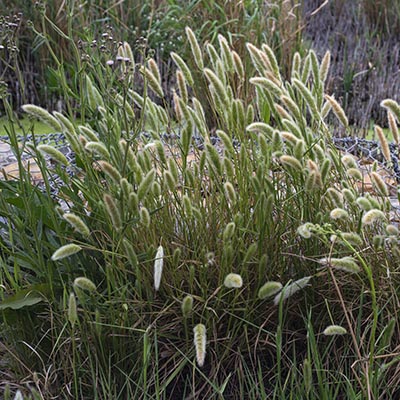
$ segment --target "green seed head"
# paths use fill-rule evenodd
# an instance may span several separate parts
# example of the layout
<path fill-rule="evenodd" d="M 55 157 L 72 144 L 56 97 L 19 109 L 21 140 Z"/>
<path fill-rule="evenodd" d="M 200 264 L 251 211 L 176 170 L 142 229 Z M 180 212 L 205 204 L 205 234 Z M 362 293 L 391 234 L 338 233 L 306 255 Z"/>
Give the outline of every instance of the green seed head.
<path fill-rule="evenodd" d="M 194 328 L 193 330 L 194 334 L 194 343 L 196 354 L 197 363 L 199 367 L 202 367 L 204 364 L 206 353 L 206 329 L 205 325 L 201 324 L 197 324 Z"/>
<path fill-rule="evenodd" d="M 179 89 L 180 95 L 184 103 L 187 104 L 188 102 L 188 93 L 187 88 L 186 81 L 183 74 L 181 70 L 177 70 L 176 75 L 178 85 Z"/>
<path fill-rule="evenodd" d="M 227 39 L 223 36 L 219 34 L 218 37 L 219 44 L 221 49 L 222 57 L 224 65 L 225 70 L 231 72 L 234 70 L 234 64 L 233 55 L 228 43 Z"/>
<path fill-rule="evenodd" d="M 227 275 L 224 280 L 224 286 L 228 288 L 241 288 L 243 284 L 243 282 L 242 278 L 239 274 L 231 273 Z"/>
<path fill-rule="evenodd" d="M 204 72 L 204 73 L 211 86 L 214 90 L 211 94 L 217 96 L 214 99 L 217 105 L 218 102 L 225 106 L 229 106 L 229 98 L 224 84 L 218 76 L 211 70 L 205 67 Z"/>
<path fill-rule="evenodd" d="M 119 185 L 122 178 L 122 177 L 118 170 L 111 165 L 111 164 L 106 161 L 101 160 L 97 162 L 103 172 L 116 184 Z"/>
<path fill-rule="evenodd" d="M 52 257 L 50 258 L 54 261 L 57 261 L 75 254 L 81 250 L 82 250 L 82 247 L 78 245 L 74 244 L 68 244 L 61 247 L 53 253 Z"/>
<path fill-rule="evenodd" d="M 110 159 L 110 154 L 108 150 L 105 145 L 101 142 L 97 141 L 90 141 L 85 144 L 85 149 L 90 152 L 106 159 Z"/>
<path fill-rule="evenodd" d="M 70 293 L 68 305 L 68 320 L 73 328 L 77 320 L 77 308 L 76 299 L 74 293 Z"/>
<path fill-rule="evenodd" d="M 188 27 L 185 28 L 186 35 L 189 41 L 194 60 L 197 66 L 200 70 L 203 70 L 204 68 L 203 56 L 199 45 L 195 35 L 193 31 Z"/>
<path fill-rule="evenodd" d="M 52 159 L 58 162 L 63 165 L 67 165 L 69 164 L 68 160 L 62 152 L 52 146 L 43 144 L 36 147 L 40 152 L 50 156 Z"/>
<path fill-rule="evenodd" d="M 277 60 L 273 51 L 268 45 L 264 43 L 262 46 L 262 50 L 267 57 L 270 65 L 271 67 L 271 69 L 277 79 L 278 78 L 280 81 L 280 77 L 279 66 Z"/>
<path fill-rule="evenodd" d="M 339 258 L 323 258 L 318 261 L 320 264 L 325 266 L 329 266 L 335 269 L 344 271 L 350 273 L 356 273 L 360 272 L 360 268 L 357 264 L 354 258 L 349 256 L 345 256 L 347 257 Z"/>
<path fill-rule="evenodd" d="M 372 172 L 371 175 L 371 179 L 374 186 L 378 193 L 383 196 L 388 197 L 389 195 L 389 190 L 386 184 L 379 174 L 376 172 Z"/>
<path fill-rule="evenodd" d="M 85 277 L 79 277 L 75 279 L 73 284 L 74 288 L 77 288 L 88 291 L 89 292 L 95 292 L 97 289 L 96 285 L 89 279 Z"/>
<path fill-rule="evenodd" d="M 90 231 L 86 224 L 85 223 L 80 217 L 75 214 L 71 213 L 65 213 L 64 212 L 63 217 L 74 229 L 82 235 L 86 237 L 90 235 Z"/>
<path fill-rule="evenodd" d="M 329 70 L 330 66 L 331 55 L 329 49 L 325 54 L 321 62 L 320 69 L 320 78 L 322 82 L 325 82 L 328 75 Z"/>
<path fill-rule="evenodd" d="M 277 294 L 282 288 L 282 284 L 280 282 L 272 281 L 268 281 L 270 282 L 266 282 L 259 290 L 258 293 L 258 297 L 263 300 L 264 299 L 271 297 Z"/>
<path fill-rule="evenodd" d="M 382 152 L 387 162 L 391 163 L 391 155 L 388 142 L 386 137 L 381 127 L 375 124 L 374 129 L 375 133 L 379 140 L 381 146 Z"/>
<path fill-rule="evenodd" d="M 307 239 L 311 238 L 312 234 L 310 228 L 312 225 L 308 223 L 307 223 L 298 227 L 297 232 L 299 235 L 306 239 Z"/>
<path fill-rule="evenodd" d="M 250 132 L 259 132 L 263 134 L 269 138 L 270 139 L 271 139 L 274 131 L 272 127 L 269 125 L 265 123 L 261 122 L 254 122 L 247 126 L 246 130 Z"/>
<path fill-rule="evenodd" d="M 336 100 L 332 97 L 328 95 L 325 95 L 325 99 L 329 102 L 335 115 L 343 126 L 346 128 L 349 126 L 348 120 L 346 115 L 343 109 Z"/>
<path fill-rule="evenodd" d="M 373 208 L 370 202 L 367 198 L 363 197 L 360 197 L 356 199 L 356 201 L 357 205 L 363 210 L 368 211 L 372 209 Z"/>
<path fill-rule="evenodd" d="M 143 179 L 138 188 L 137 194 L 138 196 L 138 200 L 140 201 L 145 198 L 145 197 L 150 190 L 155 179 L 155 170 L 151 169 L 146 175 Z"/>
<path fill-rule="evenodd" d="M 84 136 L 85 136 L 88 141 L 96 142 L 99 141 L 98 136 L 98 135 L 94 130 L 89 127 L 81 125 L 79 125 L 78 128 L 79 132 Z"/>
<path fill-rule="evenodd" d="M 358 168 L 350 168 L 346 171 L 348 175 L 348 176 L 356 180 L 361 181 L 363 180 L 363 176 L 361 172 Z"/>
<path fill-rule="evenodd" d="M 342 232 L 341 234 L 341 238 L 345 241 L 351 244 L 351 245 L 360 246 L 364 243 L 362 238 L 361 237 L 361 236 L 354 232 Z"/>
<path fill-rule="evenodd" d="M 295 52 L 294 56 L 293 57 L 292 66 L 291 77 L 294 78 L 298 78 L 300 77 L 300 73 L 301 57 L 299 53 L 300 52 Z"/>
<path fill-rule="evenodd" d="M 161 77 L 160 72 L 158 66 L 156 62 L 153 58 L 152 58 L 148 60 L 148 65 L 150 70 L 158 82 L 161 83 Z"/>
<path fill-rule="evenodd" d="M 391 111 L 396 118 L 399 123 L 400 121 L 400 105 L 395 101 L 391 99 L 386 99 L 381 102 L 381 106 Z"/>
<path fill-rule="evenodd" d="M 128 203 L 130 212 L 136 214 L 138 210 L 139 202 L 138 198 L 137 193 L 133 192 L 132 191 L 129 195 Z"/>
<path fill-rule="evenodd" d="M 120 185 L 123 195 L 126 199 L 129 199 L 129 195 L 133 192 L 133 187 L 126 178 L 122 178 L 120 181 Z"/>
<path fill-rule="evenodd" d="M 327 336 L 343 335 L 347 334 L 347 330 L 341 326 L 337 325 L 329 325 L 323 332 L 323 334 Z"/>
<path fill-rule="evenodd" d="M 343 196 L 349 204 L 353 204 L 356 198 L 354 193 L 355 192 L 349 189 L 345 188 L 341 190 L 343 191 L 342 192 Z"/>
<path fill-rule="evenodd" d="M 151 219 L 150 214 L 147 208 L 145 207 L 141 207 L 139 212 L 140 222 L 144 227 L 148 228 L 150 227 Z"/>
<path fill-rule="evenodd" d="M 349 215 L 347 211 L 341 208 L 334 208 L 330 213 L 330 218 L 335 220 L 340 219 L 347 219 Z"/>
<path fill-rule="evenodd" d="M 104 108 L 104 102 L 102 97 L 98 90 L 94 85 L 90 78 L 86 74 L 86 92 L 87 96 L 88 104 L 91 110 L 94 111 L 100 107 Z"/>
<path fill-rule="evenodd" d="M 134 270 L 136 269 L 138 265 L 138 261 L 137 256 L 131 243 L 125 237 L 123 240 L 123 247 L 125 251 L 125 254 L 131 266 Z"/>
<path fill-rule="evenodd" d="M 394 142 L 398 145 L 400 144 L 400 136 L 398 126 L 396 122 L 395 118 L 392 112 L 390 111 L 388 111 L 388 121 L 389 127 L 393 137 Z"/>
<path fill-rule="evenodd" d="M 164 184 L 169 191 L 174 192 L 177 184 L 177 182 L 174 177 L 170 170 L 165 170 L 163 174 L 163 178 Z"/>
<path fill-rule="evenodd" d="M 164 94 L 160 81 L 159 81 L 157 76 L 155 76 L 151 69 L 143 66 L 141 66 L 140 71 L 142 75 L 143 75 L 145 80 L 154 93 L 161 98 L 163 98 Z"/>
<path fill-rule="evenodd" d="M 375 235 L 373 238 L 373 245 L 374 249 L 379 250 L 381 250 L 383 248 L 385 240 L 385 237 L 382 235 Z"/>
<path fill-rule="evenodd" d="M 346 168 L 356 168 L 358 167 L 355 159 L 352 155 L 348 154 L 346 154 L 342 156 L 341 160 L 343 164 L 344 164 Z"/>
<path fill-rule="evenodd" d="M 397 226 L 390 224 L 389 223 L 386 227 L 386 231 L 389 235 L 394 236 L 398 236 L 399 232 L 398 228 L 397 227 Z"/>
<path fill-rule="evenodd" d="M 190 219 L 193 217 L 193 207 L 190 198 L 185 194 L 183 197 L 183 205 L 186 216 Z"/>
<path fill-rule="evenodd" d="M 236 192 L 231 182 L 225 182 L 224 185 L 224 189 L 225 195 L 227 199 L 231 205 L 236 203 Z"/>
<path fill-rule="evenodd" d="M 41 120 L 41 121 L 57 131 L 57 132 L 61 132 L 62 131 L 62 127 L 58 120 L 53 116 L 46 110 L 38 106 L 31 104 L 27 104 L 22 106 L 23 111 Z"/>
<path fill-rule="evenodd" d="M 314 98 L 312 94 L 305 84 L 301 81 L 293 77 L 292 81 L 294 85 L 298 90 L 303 98 L 306 102 L 308 106 L 313 117 L 317 119 L 319 114 L 319 112 Z"/>
<path fill-rule="evenodd" d="M 385 214 L 380 210 L 376 209 L 372 209 L 372 210 L 367 211 L 362 218 L 362 224 L 365 225 L 372 225 L 374 222 L 381 221 L 385 220 L 386 218 Z"/>
<path fill-rule="evenodd" d="M 223 240 L 225 243 L 231 240 L 235 232 L 235 223 L 233 222 L 231 222 L 227 224 L 223 233 Z"/>
<path fill-rule="evenodd" d="M 173 52 L 171 54 L 171 58 L 172 58 L 176 65 L 182 72 L 186 81 L 189 85 L 193 87 L 194 85 L 194 81 L 190 70 L 185 61 L 177 54 Z"/>
<path fill-rule="evenodd" d="M 190 295 L 188 295 L 183 299 L 181 307 L 183 316 L 185 318 L 186 318 L 191 314 L 193 307 L 193 297 Z"/>
<path fill-rule="evenodd" d="M 292 156 L 288 155 L 282 155 L 279 159 L 282 164 L 291 168 L 298 171 L 302 171 L 303 169 L 301 162 L 296 158 Z"/>
<path fill-rule="evenodd" d="M 132 49 L 129 43 L 127 42 L 123 42 L 123 53 L 124 57 L 128 58 L 130 60 L 130 64 L 133 65 L 135 64 L 135 62 Z"/>
<path fill-rule="evenodd" d="M 236 72 L 238 76 L 241 80 L 244 80 L 245 75 L 243 63 L 238 53 L 234 51 L 232 51 L 233 56 L 234 66 Z"/>
<path fill-rule="evenodd" d="M 106 209 L 111 219 L 113 225 L 116 230 L 118 230 L 122 229 L 122 219 L 121 214 L 115 199 L 110 195 L 106 194 L 104 194 L 103 198 Z"/>

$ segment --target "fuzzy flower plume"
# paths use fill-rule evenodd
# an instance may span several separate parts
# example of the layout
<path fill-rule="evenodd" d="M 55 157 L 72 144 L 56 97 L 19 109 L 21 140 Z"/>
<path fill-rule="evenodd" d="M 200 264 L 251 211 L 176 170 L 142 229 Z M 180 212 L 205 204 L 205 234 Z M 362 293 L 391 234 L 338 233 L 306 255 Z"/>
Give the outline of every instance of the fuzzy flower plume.
<path fill-rule="evenodd" d="M 206 353 L 206 329 L 205 325 L 201 324 L 197 324 L 194 328 L 193 330 L 194 334 L 194 345 L 195 347 L 197 364 L 198 364 L 201 368 L 204 364 Z"/>
<path fill-rule="evenodd" d="M 228 288 L 241 288 L 243 284 L 243 282 L 242 278 L 239 274 L 231 273 L 225 277 L 224 284 L 224 286 Z"/>

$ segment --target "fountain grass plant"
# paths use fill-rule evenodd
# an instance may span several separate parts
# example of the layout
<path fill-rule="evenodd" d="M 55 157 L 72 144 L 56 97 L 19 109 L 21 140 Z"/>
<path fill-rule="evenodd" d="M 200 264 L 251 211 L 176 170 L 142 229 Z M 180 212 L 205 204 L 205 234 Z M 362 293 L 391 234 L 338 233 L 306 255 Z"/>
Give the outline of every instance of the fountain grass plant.
<path fill-rule="evenodd" d="M 33 116 L 60 126 L 77 160 L 73 167 L 55 151 L 33 144 L 29 148 L 42 170 L 44 191 L 33 185 L 21 162 L 21 152 L 11 123 L 9 136 L 21 168 L 19 181 L 1 181 L 0 297 L 2 347 L 11 370 L 28 396 L 71 398 L 115 399 L 238 398 L 378 399 L 393 394 L 398 382 L 396 343 L 399 335 L 396 319 L 398 287 L 398 233 L 390 218 L 388 200 L 382 187 L 374 196 L 364 193 L 350 169 L 359 170 L 355 161 L 343 160 L 331 141 L 331 131 L 326 119 L 331 109 L 346 129 L 346 115 L 334 97 L 325 95 L 324 82 L 329 64 L 329 53 L 320 64 L 314 52 L 295 55 L 290 79 L 284 78 L 273 50 L 268 46 L 247 45 L 246 59 L 240 60 L 222 35 L 216 45 L 203 45 L 189 27 L 185 29 L 193 60 L 172 55 L 180 76 L 174 92 L 174 108 L 169 107 L 157 65 L 152 59 L 135 66 L 127 42 L 119 50 L 129 62 L 111 66 L 101 59 L 87 60 L 86 67 L 79 70 L 80 92 L 64 94 L 81 100 L 80 120 L 58 112 L 52 113 L 31 105 L 24 108 Z M 208 126 L 205 109 L 210 103 L 215 126 Z M 248 76 L 241 63 L 252 63 L 256 74 Z M 207 87 L 207 98 L 198 95 L 197 89 Z M 239 90 L 246 84 L 253 96 Z M 5 97 L 4 105 L 11 119 L 11 110 Z M 145 84 L 138 86 L 137 71 Z"/>

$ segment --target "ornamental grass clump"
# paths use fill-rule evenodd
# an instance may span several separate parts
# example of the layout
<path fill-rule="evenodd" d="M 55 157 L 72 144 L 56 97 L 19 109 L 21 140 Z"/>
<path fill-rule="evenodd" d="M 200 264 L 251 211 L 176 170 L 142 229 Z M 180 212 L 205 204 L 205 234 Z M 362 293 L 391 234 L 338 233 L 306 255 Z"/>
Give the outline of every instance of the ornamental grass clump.
<path fill-rule="evenodd" d="M 317 398 L 326 387 L 326 398 L 348 395 L 351 384 L 358 397 L 367 398 L 368 386 L 377 385 L 378 360 L 375 349 L 385 317 L 394 314 L 396 302 L 387 300 L 395 285 L 392 277 L 398 248 L 398 234 L 384 203 L 388 185 L 373 171 L 371 175 L 376 194 L 363 193 L 363 176 L 354 156 L 340 154 L 332 144 L 332 121 L 327 117 L 331 108 L 344 128 L 349 122 L 343 110 L 325 89 L 330 61 L 328 52 L 320 64 L 316 53 L 294 53 L 292 67 L 282 71 L 274 46 L 249 44 L 233 49 L 237 36 L 220 36 L 204 45 L 193 29 L 186 28 L 186 41 L 192 57 L 170 54 L 177 87 L 165 87 L 165 69 L 148 48 L 130 49 L 122 40 L 114 55 L 131 60 L 107 63 L 104 58 L 80 59 L 75 78 L 79 84 L 71 104 L 79 104 L 79 115 L 27 110 L 66 135 L 66 145 L 75 158 L 51 169 L 41 157 L 42 187 L 33 187 L 27 171 L 16 189 L 10 182 L 1 182 L 0 297 L 0 307 L 22 307 L 30 317 L 23 320 L 28 328 L 16 334 L 18 350 L 23 354 L 22 341 L 40 353 L 47 372 L 59 364 L 54 381 L 78 398 L 184 398 L 258 398 L 279 397 Z M 334 321 L 348 320 L 349 335 L 343 336 L 340 350 L 313 332 L 321 332 Z M 305 365 L 308 397 L 292 366 L 297 363 Z M 194 346 L 198 368 L 188 369 Z M 395 106 L 390 103 L 391 125 L 397 117 Z M 38 150 L 52 156 L 51 149 L 38 145 Z M 336 351 L 344 351 L 343 357 L 333 357 Z M 27 370 L 37 371 L 36 363 Z"/>

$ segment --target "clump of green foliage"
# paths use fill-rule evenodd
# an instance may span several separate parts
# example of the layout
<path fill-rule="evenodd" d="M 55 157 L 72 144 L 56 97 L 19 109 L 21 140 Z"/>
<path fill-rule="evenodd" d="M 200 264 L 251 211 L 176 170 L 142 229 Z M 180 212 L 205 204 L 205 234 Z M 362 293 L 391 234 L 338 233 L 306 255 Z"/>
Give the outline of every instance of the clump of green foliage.
<path fill-rule="evenodd" d="M 398 228 L 390 222 L 388 188 L 378 174 L 373 175 L 374 195 L 363 193 L 363 177 L 355 159 L 337 153 L 326 118 L 331 111 L 346 130 L 349 122 L 340 104 L 323 90 L 331 59 L 328 52 L 320 62 L 314 52 L 294 55 L 289 79 L 284 78 L 274 52 L 268 45 L 256 46 L 249 43 L 243 60 L 224 36 L 218 35 L 216 44 L 202 44 L 189 27 L 184 36 L 191 52 L 191 60 L 172 54 L 177 70 L 177 85 L 172 90 L 174 108 L 169 107 L 157 63 L 149 57 L 139 66 L 128 43 L 122 43 L 116 50 L 122 61 L 114 65 L 98 58 L 88 58 L 79 73 L 79 92 L 73 92 L 74 99 L 80 99 L 80 120 L 30 104 L 23 109 L 63 133 L 77 160 L 73 166 L 55 147 L 31 145 L 31 151 L 41 168 L 45 190 L 33 186 L 21 162 L 20 181 L 1 181 L 0 215 L 3 234 L 0 243 L 2 335 L 14 360 L 14 372 L 30 377 L 39 394 L 56 393 L 66 398 L 271 398 L 376 398 L 386 390 L 393 392 L 396 381 L 396 356 L 391 355 L 398 333 L 396 318 L 396 259 L 399 254 Z M 21 151 L 11 124 L 9 133 L 17 158 Z M 400 116 L 398 103 L 386 102 L 393 118 Z M 205 109 L 211 105 L 214 126 L 209 126 Z M 249 75 L 243 64 L 251 63 L 255 73 Z M 12 110 L 4 98 L 5 107 L 11 118 Z M 64 81 L 67 99 L 71 90 Z"/>

